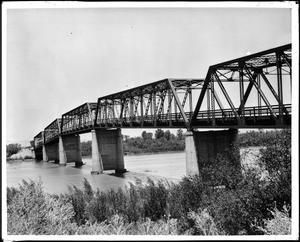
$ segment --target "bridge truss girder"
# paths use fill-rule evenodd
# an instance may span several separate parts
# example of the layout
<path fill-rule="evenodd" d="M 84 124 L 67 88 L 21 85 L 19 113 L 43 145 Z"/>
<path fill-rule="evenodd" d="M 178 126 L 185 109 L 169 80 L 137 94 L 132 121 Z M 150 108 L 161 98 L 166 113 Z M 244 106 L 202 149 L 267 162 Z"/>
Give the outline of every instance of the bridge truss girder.
<path fill-rule="evenodd" d="M 57 138 L 58 138 L 61 133 L 61 118 L 57 118 L 44 129 L 44 143 L 48 143 Z"/>
<path fill-rule="evenodd" d="M 266 126 L 281 127 L 290 126 L 291 118 L 291 100 L 285 101 L 287 99 L 283 94 L 283 87 L 287 88 L 291 93 L 291 86 L 292 80 L 291 76 L 292 68 L 291 44 L 275 48 L 222 63 L 216 65 L 210 66 L 201 91 L 191 122 L 191 127 L 234 127 L 262 127 Z M 219 98 L 221 93 L 223 99 Z M 255 102 L 252 98 L 256 96 Z M 232 100 L 235 96 L 235 101 Z M 205 102 L 207 107 L 205 108 Z"/>
<path fill-rule="evenodd" d="M 149 127 L 153 128 L 158 127 L 183 127 L 190 128 L 190 121 L 193 111 L 193 96 L 198 95 L 194 93 L 197 89 L 201 89 L 203 82 L 201 79 L 164 79 L 159 81 L 110 95 L 98 98 L 98 99 L 95 123 L 95 127 L 100 128 L 111 128 L 120 127 L 127 128 L 142 127 L 146 128 Z"/>
<path fill-rule="evenodd" d="M 94 128 L 94 124 L 96 108 L 97 108 L 97 103 L 90 103 L 88 102 L 81 105 L 62 115 L 61 122 L 61 133 L 62 135 L 72 133 L 74 132 L 79 133 L 89 132 L 90 130 Z"/>
<path fill-rule="evenodd" d="M 39 132 L 36 136 L 35 136 L 33 140 L 34 148 L 34 149 L 38 149 L 38 148 L 42 147 L 42 146 L 44 143 L 44 131 Z"/>

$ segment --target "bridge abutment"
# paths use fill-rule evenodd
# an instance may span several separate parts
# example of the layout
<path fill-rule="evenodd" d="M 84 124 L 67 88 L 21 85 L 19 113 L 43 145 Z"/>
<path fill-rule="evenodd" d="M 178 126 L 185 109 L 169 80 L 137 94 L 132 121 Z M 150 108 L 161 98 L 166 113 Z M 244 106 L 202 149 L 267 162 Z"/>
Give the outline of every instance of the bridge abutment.
<path fill-rule="evenodd" d="M 207 131 L 203 132 L 197 131 L 190 131 L 186 132 L 185 136 L 186 142 L 186 172 L 187 176 L 191 175 L 200 174 L 203 168 L 210 164 L 214 163 L 218 154 L 222 155 L 222 157 L 232 160 L 232 157 L 238 157 L 234 162 L 239 162 L 239 154 L 238 150 L 232 149 L 234 147 L 234 143 L 237 137 L 238 131 L 237 129 L 228 129 L 230 130 L 212 131 Z M 236 152 L 236 154 L 232 154 L 232 152 Z M 236 165 L 240 164 L 233 164 Z"/>
<path fill-rule="evenodd" d="M 98 174 L 103 173 L 104 170 L 115 170 L 116 173 L 121 173 L 126 171 L 124 164 L 123 148 L 122 143 L 122 139 L 121 128 L 111 129 L 110 130 L 102 129 L 92 130 L 92 174 Z"/>
<path fill-rule="evenodd" d="M 81 154 L 80 136 L 78 135 L 67 135 L 63 136 L 60 136 L 59 139 L 59 145 L 58 143 L 59 149 L 59 165 L 64 166 L 69 162 L 75 162 L 75 166 L 79 166 L 83 165 Z"/>

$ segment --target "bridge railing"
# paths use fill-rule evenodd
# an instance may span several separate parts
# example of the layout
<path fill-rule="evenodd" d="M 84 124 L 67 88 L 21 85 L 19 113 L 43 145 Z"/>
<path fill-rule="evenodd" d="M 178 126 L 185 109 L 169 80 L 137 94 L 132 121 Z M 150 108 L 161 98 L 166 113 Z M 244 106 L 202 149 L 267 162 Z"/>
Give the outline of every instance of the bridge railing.
<path fill-rule="evenodd" d="M 200 120 L 210 119 L 214 117 L 217 118 L 235 118 L 235 112 L 231 109 L 227 109 L 219 110 L 221 109 L 217 110 L 211 110 L 199 111 L 198 116 L 197 114 L 197 119 Z M 264 116 L 271 116 L 272 114 L 269 107 L 267 106 L 262 106 L 260 107 L 245 107 L 244 110 L 244 117 L 249 117 L 258 118 Z M 280 109 L 279 105 L 272 105 L 271 108 L 272 108 L 273 114 L 279 115 L 280 113 Z M 289 114 L 291 114 L 292 109 L 290 104 L 283 105 Z"/>

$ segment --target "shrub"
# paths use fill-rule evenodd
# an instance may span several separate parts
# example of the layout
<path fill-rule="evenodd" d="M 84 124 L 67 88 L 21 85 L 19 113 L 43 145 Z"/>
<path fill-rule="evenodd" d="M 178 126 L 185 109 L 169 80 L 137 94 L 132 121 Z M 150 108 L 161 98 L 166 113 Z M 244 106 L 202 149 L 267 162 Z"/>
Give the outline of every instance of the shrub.
<path fill-rule="evenodd" d="M 269 196 L 274 198 L 273 199 L 281 210 L 285 204 L 291 205 L 291 130 L 289 129 L 280 131 L 276 131 L 274 139 L 269 139 L 266 149 L 261 149 L 261 156 L 259 161 L 261 166 L 266 169 L 269 175 Z"/>
<path fill-rule="evenodd" d="M 220 231 L 219 230 L 216 225 L 213 218 L 210 215 L 207 209 L 202 209 L 204 210 L 198 209 L 198 211 L 197 212 L 191 211 L 188 214 L 188 218 L 192 220 L 194 220 L 193 221 L 195 225 L 192 229 L 193 229 L 193 234 L 204 235 L 222 235 L 225 233 Z"/>
<path fill-rule="evenodd" d="M 14 143 L 6 145 L 6 151 L 7 157 L 9 157 L 14 154 L 17 154 L 21 149 L 21 145 L 16 143 Z"/>
<path fill-rule="evenodd" d="M 24 158 L 25 159 L 33 159 L 33 157 L 31 156 L 26 155 Z"/>
<path fill-rule="evenodd" d="M 279 211 L 276 206 L 273 210 L 269 211 L 272 213 L 273 217 L 272 219 L 268 219 L 263 221 L 264 222 L 263 226 L 258 226 L 260 225 L 254 224 L 253 226 L 258 228 L 260 230 L 265 234 L 270 235 L 290 235 L 291 233 L 291 219 L 289 216 L 289 209 L 285 206 L 284 205 L 283 210 L 284 211 Z"/>
<path fill-rule="evenodd" d="M 27 182 L 23 179 L 23 183 L 18 189 L 10 190 L 9 197 L 9 201 L 7 210 L 8 218 L 8 234 L 36 235 L 40 234 L 72 234 L 74 225 L 71 221 L 73 214 L 73 208 L 69 202 L 69 201 L 61 197 L 51 196 L 43 192 L 41 181 L 37 182 L 31 181 Z"/>

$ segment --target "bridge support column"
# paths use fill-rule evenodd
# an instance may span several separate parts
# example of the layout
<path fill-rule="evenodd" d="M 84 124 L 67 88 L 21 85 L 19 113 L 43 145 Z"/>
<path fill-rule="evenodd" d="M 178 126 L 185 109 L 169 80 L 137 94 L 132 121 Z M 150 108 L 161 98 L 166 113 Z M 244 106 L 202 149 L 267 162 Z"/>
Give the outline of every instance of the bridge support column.
<path fill-rule="evenodd" d="M 124 163 L 123 143 L 123 138 L 120 127 L 119 129 L 118 127 L 116 137 L 116 143 L 117 141 L 116 147 L 117 159 L 117 163 L 115 172 L 118 173 L 122 173 L 126 171 Z"/>
<path fill-rule="evenodd" d="M 92 161 L 93 163 L 92 174 L 98 174 L 103 172 L 103 170 L 115 170 L 116 173 L 120 173 L 125 172 L 123 150 L 122 139 L 121 128 L 116 129 L 107 130 L 103 129 L 92 130 Z"/>
<path fill-rule="evenodd" d="M 63 144 L 63 140 L 61 136 L 59 136 L 59 165 L 62 166 L 66 166 L 67 160 L 66 155 Z"/>
<path fill-rule="evenodd" d="M 43 159 L 42 157 L 43 161 L 48 161 L 47 150 L 46 152 L 46 147 L 44 144 L 42 147 L 42 153 Z"/>
<path fill-rule="evenodd" d="M 186 138 L 186 163 L 187 175 L 200 174 L 203 168 L 214 162 L 218 154 L 223 155 L 221 156 L 228 159 L 233 162 L 231 164 L 237 167 L 240 167 L 239 160 L 239 150 L 232 149 L 238 133 L 238 129 L 228 129 L 230 130 L 212 131 L 207 131 L 203 132 L 197 131 L 190 131 L 185 134 Z M 236 154 L 231 153 L 236 151 Z M 234 156 L 237 159 L 233 160 Z"/>
<path fill-rule="evenodd" d="M 57 162 L 59 161 L 59 154 L 58 147 L 58 143 L 52 143 L 50 144 L 46 144 L 44 145 L 47 158 L 47 161 L 55 160 L 53 161 Z"/>
<path fill-rule="evenodd" d="M 75 167 L 79 166 L 83 164 L 82 162 L 80 140 L 80 136 L 78 135 L 68 135 L 64 136 L 60 136 L 59 139 L 59 165 L 64 166 L 66 166 L 66 163 L 71 162 L 75 162 Z"/>
<path fill-rule="evenodd" d="M 184 134 L 185 136 L 185 144 L 186 162 L 186 175 L 188 176 L 192 175 L 199 174 L 199 171 L 197 159 L 197 153 L 195 144 L 194 135 L 192 131 L 189 131 Z"/>
<path fill-rule="evenodd" d="M 35 158 L 38 162 L 39 161 L 43 160 L 43 147 L 38 147 L 40 148 L 35 148 L 34 150 Z"/>
<path fill-rule="evenodd" d="M 94 174 L 98 174 L 103 173 L 103 164 L 101 156 L 99 152 L 97 137 L 95 129 L 91 131 L 92 135 L 92 169 L 91 173 Z"/>

